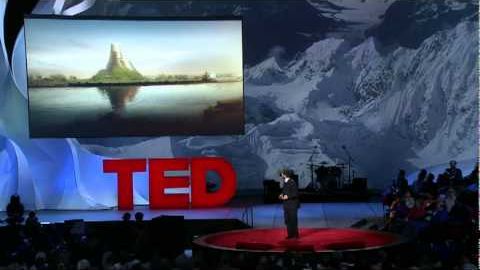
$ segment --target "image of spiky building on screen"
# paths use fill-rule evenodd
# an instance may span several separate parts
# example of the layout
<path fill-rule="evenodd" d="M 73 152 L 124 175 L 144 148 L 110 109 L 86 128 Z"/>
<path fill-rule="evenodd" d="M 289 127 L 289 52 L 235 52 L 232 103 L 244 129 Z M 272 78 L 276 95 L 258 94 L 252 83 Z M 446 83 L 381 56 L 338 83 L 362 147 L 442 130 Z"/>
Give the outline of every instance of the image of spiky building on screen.
<path fill-rule="evenodd" d="M 230 134 L 242 134 L 244 129 L 243 92 L 242 20 L 160 20 L 156 21 L 114 20 L 86 20 L 64 19 L 59 23 L 58 19 L 40 18 L 28 18 L 25 22 L 29 103 L 29 124 L 31 137 L 89 137 L 181 135 L 203 134 L 207 135 Z"/>

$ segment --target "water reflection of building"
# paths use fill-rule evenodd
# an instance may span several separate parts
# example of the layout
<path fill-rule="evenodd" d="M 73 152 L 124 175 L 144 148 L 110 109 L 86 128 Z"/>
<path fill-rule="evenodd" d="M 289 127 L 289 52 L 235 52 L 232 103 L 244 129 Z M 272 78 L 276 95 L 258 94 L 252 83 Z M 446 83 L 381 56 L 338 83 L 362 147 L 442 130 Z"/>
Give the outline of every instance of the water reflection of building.
<path fill-rule="evenodd" d="M 100 92 L 108 97 L 112 109 L 112 113 L 116 115 L 120 115 L 124 110 L 127 104 L 128 103 L 133 101 L 140 87 L 141 86 L 103 86 L 98 88 Z"/>

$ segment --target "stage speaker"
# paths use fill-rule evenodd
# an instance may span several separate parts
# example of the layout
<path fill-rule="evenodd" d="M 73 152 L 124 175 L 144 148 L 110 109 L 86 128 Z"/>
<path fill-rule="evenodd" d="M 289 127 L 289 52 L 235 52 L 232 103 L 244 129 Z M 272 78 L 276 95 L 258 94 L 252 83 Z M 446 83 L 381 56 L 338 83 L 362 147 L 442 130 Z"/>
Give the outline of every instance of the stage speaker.
<path fill-rule="evenodd" d="M 353 228 L 361 228 L 366 225 L 367 225 L 368 221 L 367 219 L 362 219 L 352 225 L 350 226 Z"/>
<path fill-rule="evenodd" d="M 252 250 L 269 250 L 273 248 L 273 245 L 271 244 L 266 243 L 250 242 L 238 242 L 236 243 L 236 247 L 237 249 Z"/>
<path fill-rule="evenodd" d="M 352 190 L 355 191 L 366 191 L 367 189 L 367 178 L 354 178 L 352 181 Z"/>
<path fill-rule="evenodd" d="M 81 236 L 86 234 L 86 230 L 85 223 L 83 219 L 74 219 L 70 220 L 67 220 L 64 222 L 66 230 L 67 231 L 72 235 L 74 235 Z"/>
<path fill-rule="evenodd" d="M 264 200 L 264 203 L 274 203 L 278 202 L 278 197 L 281 192 L 280 183 L 277 181 L 269 179 L 263 181 L 264 192 L 263 196 Z"/>
<path fill-rule="evenodd" d="M 186 245 L 186 233 L 184 220 L 184 216 L 162 216 L 153 218 L 149 224 L 148 230 L 150 246 L 154 249 L 158 250 L 162 253 L 174 258 L 182 253 Z"/>
<path fill-rule="evenodd" d="M 326 247 L 327 249 L 332 250 L 340 250 L 338 251 L 344 250 L 357 249 L 361 249 L 366 247 L 365 243 L 362 241 L 348 241 L 344 242 L 341 242 L 328 244 Z"/>
<path fill-rule="evenodd" d="M 299 186 L 299 175 L 298 174 L 294 174 L 293 173 L 292 178 L 295 182 L 298 188 Z"/>

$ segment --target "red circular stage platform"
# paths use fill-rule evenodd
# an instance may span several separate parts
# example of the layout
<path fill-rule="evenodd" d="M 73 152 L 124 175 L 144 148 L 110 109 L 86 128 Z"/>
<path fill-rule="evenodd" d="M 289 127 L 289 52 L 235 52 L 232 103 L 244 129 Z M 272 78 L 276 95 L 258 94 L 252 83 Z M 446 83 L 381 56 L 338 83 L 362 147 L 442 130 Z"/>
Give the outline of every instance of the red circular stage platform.
<path fill-rule="evenodd" d="M 300 229 L 300 239 L 285 239 L 286 233 L 285 229 L 279 228 L 277 229 L 252 229 L 231 231 L 207 235 L 195 240 L 194 243 L 201 247 L 211 249 L 231 251 L 256 252 L 278 253 L 289 252 L 308 252 L 323 253 L 343 251 L 360 251 L 371 250 L 393 246 L 403 242 L 399 236 L 393 234 L 373 231 L 345 228 L 312 228 Z"/>

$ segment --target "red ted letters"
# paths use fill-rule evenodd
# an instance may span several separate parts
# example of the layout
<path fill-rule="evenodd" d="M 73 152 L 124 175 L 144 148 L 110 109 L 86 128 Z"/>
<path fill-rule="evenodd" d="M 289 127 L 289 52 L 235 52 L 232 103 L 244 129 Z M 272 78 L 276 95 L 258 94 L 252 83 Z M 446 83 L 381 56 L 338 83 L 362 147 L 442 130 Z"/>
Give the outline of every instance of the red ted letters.
<path fill-rule="evenodd" d="M 223 158 L 215 157 L 201 157 L 189 159 L 187 158 L 155 159 L 148 159 L 149 175 L 149 201 L 151 209 L 180 208 L 188 208 L 190 205 L 195 208 L 220 206 L 226 203 L 234 196 L 236 187 L 236 175 L 232 165 Z M 118 181 L 118 208 L 121 210 L 129 210 L 133 209 L 133 173 L 146 171 L 147 163 L 147 159 L 127 159 L 123 160 L 103 160 L 103 170 L 107 173 L 116 173 Z M 221 180 L 220 188 L 216 191 L 212 193 L 207 192 L 207 188 L 206 176 L 208 171 L 214 171 L 220 176 Z M 189 186 L 191 190 L 191 201 L 188 193 L 182 194 L 166 194 L 164 189 L 171 188 L 188 188 Z M 165 176 L 166 171 L 190 171 L 190 177 L 186 176 Z"/>

